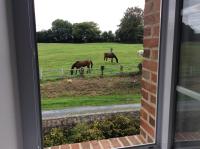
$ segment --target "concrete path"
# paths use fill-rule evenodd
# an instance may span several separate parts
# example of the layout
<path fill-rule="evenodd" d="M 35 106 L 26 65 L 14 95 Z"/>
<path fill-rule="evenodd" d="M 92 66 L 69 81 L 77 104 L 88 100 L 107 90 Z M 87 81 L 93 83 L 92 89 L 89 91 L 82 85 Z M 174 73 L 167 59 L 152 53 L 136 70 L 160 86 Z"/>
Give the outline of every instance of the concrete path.
<path fill-rule="evenodd" d="M 128 111 L 139 110 L 141 106 L 140 104 L 128 104 L 124 105 L 120 105 L 102 106 L 95 106 L 79 107 L 69 108 L 61 110 L 57 110 L 45 111 L 42 112 L 42 118 L 44 119 L 55 118 L 71 116 L 87 114 L 103 113 L 118 112 L 123 112 Z"/>

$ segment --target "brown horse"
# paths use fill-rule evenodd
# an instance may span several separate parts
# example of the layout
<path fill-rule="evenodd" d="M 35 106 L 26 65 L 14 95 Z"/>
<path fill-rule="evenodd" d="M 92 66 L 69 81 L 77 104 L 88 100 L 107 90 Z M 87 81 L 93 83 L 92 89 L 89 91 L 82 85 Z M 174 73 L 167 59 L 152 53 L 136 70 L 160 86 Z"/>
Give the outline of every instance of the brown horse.
<path fill-rule="evenodd" d="M 74 69 L 75 67 L 76 69 L 76 75 L 77 73 L 78 68 L 80 71 L 80 68 L 87 67 L 88 69 L 87 68 L 87 73 L 89 73 L 91 68 L 93 67 L 93 62 L 90 60 L 86 60 L 82 61 L 77 61 L 72 65 L 71 70 L 71 75 L 73 75 Z"/>
<path fill-rule="evenodd" d="M 118 59 L 116 55 L 112 52 L 108 53 L 104 53 L 104 62 L 106 59 L 106 62 L 109 57 L 111 60 L 111 62 L 113 62 L 113 58 L 115 58 L 117 63 L 118 63 Z"/>

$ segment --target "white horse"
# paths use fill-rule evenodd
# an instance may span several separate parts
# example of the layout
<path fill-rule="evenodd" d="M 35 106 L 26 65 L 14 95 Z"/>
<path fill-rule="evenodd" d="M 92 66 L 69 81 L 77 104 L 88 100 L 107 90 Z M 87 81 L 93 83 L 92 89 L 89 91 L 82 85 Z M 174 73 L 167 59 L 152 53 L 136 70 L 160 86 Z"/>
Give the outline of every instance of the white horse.
<path fill-rule="evenodd" d="M 138 50 L 137 53 L 138 55 L 143 57 L 144 51 L 145 50 Z"/>

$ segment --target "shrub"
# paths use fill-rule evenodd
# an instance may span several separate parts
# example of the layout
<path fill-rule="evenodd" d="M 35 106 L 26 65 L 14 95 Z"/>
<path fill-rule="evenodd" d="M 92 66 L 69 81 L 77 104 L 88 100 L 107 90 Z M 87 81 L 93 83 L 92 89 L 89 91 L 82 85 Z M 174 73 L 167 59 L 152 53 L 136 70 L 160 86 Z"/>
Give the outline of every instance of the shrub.
<path fill-rule="evenodd" d="M 66 136 L 65 138 L 63 129 L 59 128 L 52 128 L 49 133 L 44 136 L 43 138 L 43 142 L 45 147 L 50 146 L 54 146 L 58 145 L 63 144 L 66 142 Z"/>
<path fill-rule="evenodd" d="M 119 116 L 115 116 L 109 119 L 106 119 L 100 122 L 96 121 L 95 123 L 95 127 L 97 127 L 103 134 L 105 138 L 109 138 L 125 136 L 130 135 L 138 134 L 139 132 L 139 120 L 137 120 L 131 117 L 120 115 Z"/>
<path fill-rule="evenodd" d="M 108 120 L 96 121 L 94 122 L 94 126 L 92 127 L 94 127 L 102 132 L 103 136 L 106 138 L 111 138 L 113 135 L 113 131 L 114 125 L 112 121 L 110 121 L 107 119 Z"/>
<path fill-rule="evenodd" d="M 44 147 L 59 145 L 59 144 L 72 143 L 82 142 L 92 140 L 97 140 L 110 138 L 117 137 L 139 134 L 139 130 L 140 126 L 139 118 L 134 118 L 127 116 L 121 115 L 117 115 L 119 116 L 113 116 L 113 117 L 102 120 L 101 121 L 97 120 L 91 123 L 79 123 L 76 125 L 71 129 L 67 129 L 53 128 L 49 133 L 45 135 L 43 139 L 44 141 Z"/>
<path fill-rule="evenodd" d="M 81 142 L 89 140 L 95 140 L 102 139 L 104 138 L 102 132 L 99 130 L 95 128 L 91 128 L 91 125 L 90 125 L 86 123 L 81 123 L 77 124 L 73 129 L 72 128 L 70 132 L 71 136 L 70 135 L 68 141 L 71 142 L 75 143 L 77 142 Z"/>

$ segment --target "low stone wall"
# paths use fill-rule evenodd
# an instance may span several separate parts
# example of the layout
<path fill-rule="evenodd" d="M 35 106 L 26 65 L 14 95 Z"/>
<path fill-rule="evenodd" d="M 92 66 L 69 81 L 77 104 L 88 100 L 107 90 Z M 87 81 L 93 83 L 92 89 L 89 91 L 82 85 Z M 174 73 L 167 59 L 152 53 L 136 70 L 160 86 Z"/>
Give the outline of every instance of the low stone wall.
<path fill-rule="evenodd" d="M 132 111 L 118 112 L 102 113 L 90 114 L 78 115 L 70 116 L 59 118 L 46 119 L 42 120 L 43 132 L 44 133 L 48 132 L 51 128 L 59 127 L 60 128 L 66 128 L 70 129 L 71 128 L 78 123 L 85 122 L 92 122 L 96 120 L 102 120 L 108 118 L 110 118 L 117 115 L 122 115 L 134 117 L 139 119 L 140 114 L 139 110 L 134 110 Z"/>

